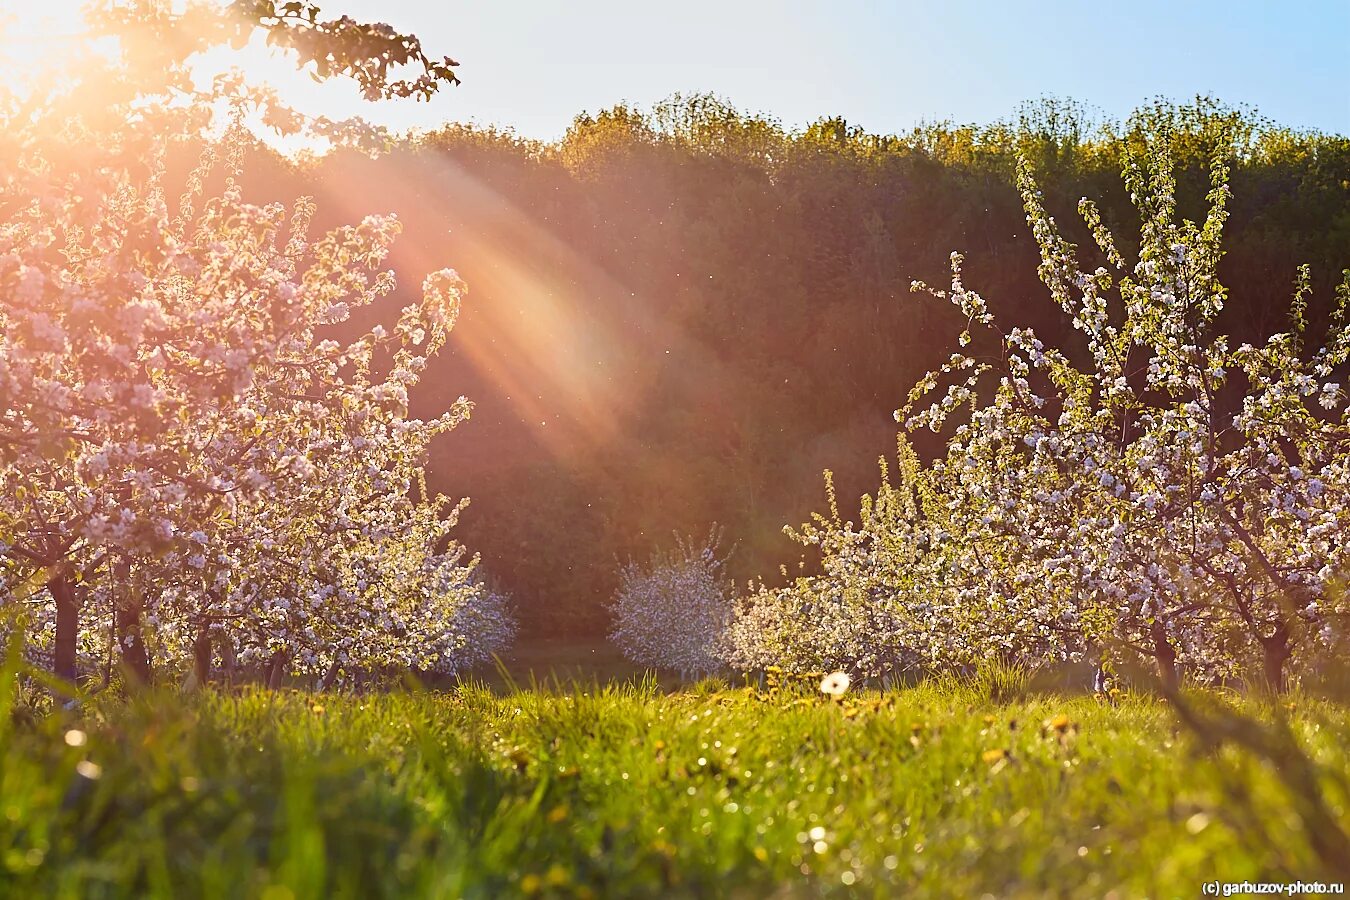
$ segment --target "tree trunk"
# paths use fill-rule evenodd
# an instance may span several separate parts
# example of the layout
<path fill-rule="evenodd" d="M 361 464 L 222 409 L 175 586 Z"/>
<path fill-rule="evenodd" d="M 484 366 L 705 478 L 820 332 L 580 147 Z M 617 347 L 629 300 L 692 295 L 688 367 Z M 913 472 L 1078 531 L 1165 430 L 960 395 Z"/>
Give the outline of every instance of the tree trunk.
<path fill-rule="evenodd" d="M 332 684 L 339 670 L 339 663 L 335 660 L 317 683 L 317 689 L 320 691 L 326 691 Z"/>
<path fill-rule="evenodd" d="M 128 686 L 144 686 L 151 683 L 152 673 L 144 636 L 143 603 L 132 587 L 130 572 L 130 563 L 124 559 L 120 559 L 114 564 L 116 609 L 115 619 L 123 674 Z"/>
<path fill-rule="evenodd" d="M 1281 694 L 1287 691 L 1288 686 L 1285 665 L 1292 654 L 1287 626 L 1282 621 L 1269 638 L 1260 638 L 1263 654 L 1263 665 L 1264 685 L 1272 694 Z"/>
<path fill-rule="evenodd" d="M 69 682 L 74 683 L 78 677 L 77 658 L 77 645 L 79 629 L 79 608 L 69 576 L 63 572 L 51 578 L 46 585 L 56 605 L 56 630 L 53 669 L 56 676 Z"/>
<path fill-rule="evenodd" d="M 116 653 L 119 642 L 116 630 L 116 616 L 112 616 L 109 620 L 107 649 L 106 649 L 104 670 L 101 689 L 105 690 L 110 686 Z"/>
<path fill-rule="evenodd" d="M 1176 665 L 1177 653 L 1168 639 L 1165 628 L 1161 620 L 1155 618 L 1150 627 L 1150 633 L 1154 646 L 1154 655 L 1157 662 L 1159 675 L 1166 690 L 1173 691 L 1179 687 L 1179 677 Z"/>
<path fill-rule="evenodd" d="M 237 661 L 233 641 L 227 637 L 220 642 L 221 666 L 221 675 L 226 683 L 232 685 L 234 680 Z"/>
<path fill-rule="evenodd" d="M 140 604 L 120 606 L 117 611 L 117 629 L 120 639 L 121 660 L 124 676 L 130 685 L 143 686 L 151 683 L 152 673 L 144 636 Z"/>
<path fill-rule="evenodd" d="M 280 687 L 284 673 L 286 660 L 287 656 L 285 650 L 278 650 L 273 656 L 270 663 L 266 686 L 270 689 L 276 689 Z"/>
<path fill-rule="evenodd" d="M 210 677 L 213 658 L 213 645 L 208 625 L 202 625 L 194 642 L 193 651 L 194 671 L 198 685 L 203 686 L 207 684 Z"/>

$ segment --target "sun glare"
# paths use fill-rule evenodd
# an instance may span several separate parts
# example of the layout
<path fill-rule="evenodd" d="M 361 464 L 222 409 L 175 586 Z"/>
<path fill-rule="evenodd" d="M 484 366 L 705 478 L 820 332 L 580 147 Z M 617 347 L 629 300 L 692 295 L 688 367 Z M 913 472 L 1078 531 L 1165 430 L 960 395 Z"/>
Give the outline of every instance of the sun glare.
<path fill-rule="evenodd" d="M 28 97 L 36 90 L 59 88 L 90 53 L 107 62 L 116 62 L 123 51 L 117 38 L 90 39 L 86 0 L 50 0 L 38 11 L 21 14 L 0 13 L 0 91 L 19 97 Z M 311 73 L 301 69 L 290 54 L 268 45 L 260 29 L 242 49 L 220 46 L 194 56 L 189 62 L 195 89 L 207 90 L 216 78 L 236 72 L 249 87 L 269 89 L 285 105 L 306 116 L 338 121 L 368 114 L 370 107 L 350 83 L 316 82 Z M 306 136 L 281 136 L 253 121 L 258 136 L 281 152 L 323 152 L 331 146 L 325 139 Z M 161 3 L 167 12 L 179 13 L 187 6 L 185 0 Z"/>
<path fill-rule="evenodd" d="M 0 88 L 17 96 L 27 96 L 38 86 L 58 77 L 65 68 L 80 61 L 80 57 L 90 50 L 110 59 L 118 52 L 115 39 L 92 42 L 82 41 L 88 29 L 82 11 L 84 4 L 78 0 L 49 0 L 40 9 L 22 14 L 0 13 Z"/>

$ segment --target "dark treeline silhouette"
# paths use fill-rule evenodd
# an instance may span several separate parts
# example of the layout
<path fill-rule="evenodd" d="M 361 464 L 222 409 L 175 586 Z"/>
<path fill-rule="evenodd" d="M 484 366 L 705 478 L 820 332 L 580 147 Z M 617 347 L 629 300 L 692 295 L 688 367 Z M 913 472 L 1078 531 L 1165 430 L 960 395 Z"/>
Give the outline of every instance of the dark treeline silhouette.
<path fill-rule="evenodd" d="M 376 159 L 345 150 L 295 168 L 273 159 L 253 168 L 248 181 L 265 197 L 314 194 L 327 222 L 347 221 L 369 210 L 397 211 L 407 227 L 395 253 L 402 303 L 427 271 L 449 263 L 460 270 L 471 290 L 449 351 L 435 363 L 413 405 L 430 415 L 465 393 L 477 403 L 472 421 L 443 440 L 432 459 L 435 488 L 473 498 L 458 532 L 503 587 L 515 593 L 527 632 L 593 634 L 607 628 L 604 606 L 616 584 L 616 560 L 719 522 L 737 545 L 731 572 L 742 578 L 797 560 L 797 549 L 780 531 L 822 505 L 821 469 L 832 468 L 843 497 L 854 496 L 876 483 L 876 459 L 894 448 L 894 411 L 920 376 L 946 358 L 962 325 L 939 300 L 908 290 L 912 278 L 945 286 L 951 250 L 966 254 L 965 284 L 983 294 L 1002 323 L 1031 325 L 1055 342 L 1070 329 L 1036 278 L 1038 258 L 1015 187 L 1016 158 L 1028 158 L 1044 188 L 1048 207 L 1082 248 L 1092 244 L 1075 213 L 1079 197 L 1093 197 L 1117 237 L 1139 231 L 1119 173 L 1128 144 L 1170 133 L 1183 167 L 1179 177 L 1183 213 L 1202 214 L 1212 154 L 1235 142 L 1239 148 L 1224 273 L 1231 295 L 1225 315 L 1232 336 L 1253 341 L 1284 328 L 1297 265 L 1312 264 L 1312 319 L 1324 314 L 1350 251 L 1350 139 L 1292 131 L 1208 99 L 1143 107 L 1125 124 L 1093 124 L 1077 104 L 1050 99 L 1028 105 L 1009 121 L 988 126 L 930 125 L 899 136 L 876 135 L 834 118 L 795 132 L 706 96 L 673 98 L 647 113 L 625 106 L 578 117 L 562 141 L 545 145 L 492 129 L 458 126 L 394 143 Z"/>

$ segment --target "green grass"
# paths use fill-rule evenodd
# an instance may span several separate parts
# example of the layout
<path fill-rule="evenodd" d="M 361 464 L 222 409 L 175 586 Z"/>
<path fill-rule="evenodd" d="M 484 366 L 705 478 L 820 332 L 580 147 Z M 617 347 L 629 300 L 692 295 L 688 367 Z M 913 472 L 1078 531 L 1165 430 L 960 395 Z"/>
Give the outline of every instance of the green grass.
<path fill-rule="evenodd" d="M 982 685 L 947 682 L 832 702 L 806 692 L 766 695 L 710 684 L 664 695 L 651 683 L 563 693 L 506 693 L 466 685 L 448 693 L 345 696 L 261 692 L 94 702 L 80 711 L 33 715 L 20 709 L 0 720 L 0 894 L 16 897 L 497 897 L 522 895 L 620 897 L 1003 896 L 1198 896 L 1201 882 L 1319 875 L 1273 769 L 1243 760 L 1199 757 L 1163 702 L 1127 696 L 1114 708 L 1088 697 L 1032 696 L 998 703 Z M 1342 707 L 1301 701 L 1294 729 L 1324 772 L 1350 772 L 1350 715 Z M 1259 836 L 1234 827 L 1234 797 L 1245 791 L 1247 807 L 1270 831 Z"/>

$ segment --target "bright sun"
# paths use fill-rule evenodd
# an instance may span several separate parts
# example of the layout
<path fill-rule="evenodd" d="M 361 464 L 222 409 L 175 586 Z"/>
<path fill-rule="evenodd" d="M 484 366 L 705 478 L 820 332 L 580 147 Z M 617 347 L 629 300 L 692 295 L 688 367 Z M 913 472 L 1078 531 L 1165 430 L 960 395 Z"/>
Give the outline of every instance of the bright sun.
<path fill-rule="evenodd" d="M 86 31 L 81 11 L 83 4 L 77 0 L 47 0 L 40 9 L 19 14 L 6 12 L 0 13 L 0 87 L 15 94 L 26 95 L 40 82 L 51 77 L 70 62 Z M 104 52 L 116 51 L 114 47 L 103 47 Z"/>
<path fill-rule="evenodd" d="M 0 91 L 23 97 L 38 88 L 61 83 L 63 74 L 92 52 L 107 60 L 116 60 L 121 50 L 115 38 L 90 42 L 84 13 L 88 0 L 45 0 L 39 11 L 17 14 L 0 12 Z M 304 114 L 339 120 L 368 114 L 370 107 L 350 84 L 336 80 L 318 84 L 285 53 L 266 45 L 261 29 L 242 49 L 220 46 L 196 55 L 191 61 L 194 83 L 203 90 L 218 76 L 233 70 L 242 73 L 247 84 L 271 89 L 287 105 Z M 328 144 L 319 138 L 280 138 L 259 128 L 259 136 L 283 151 L 322 151 Z M 180 12 L 186 3 L 182 0 L 159 0 L 170 12 Z"/>

